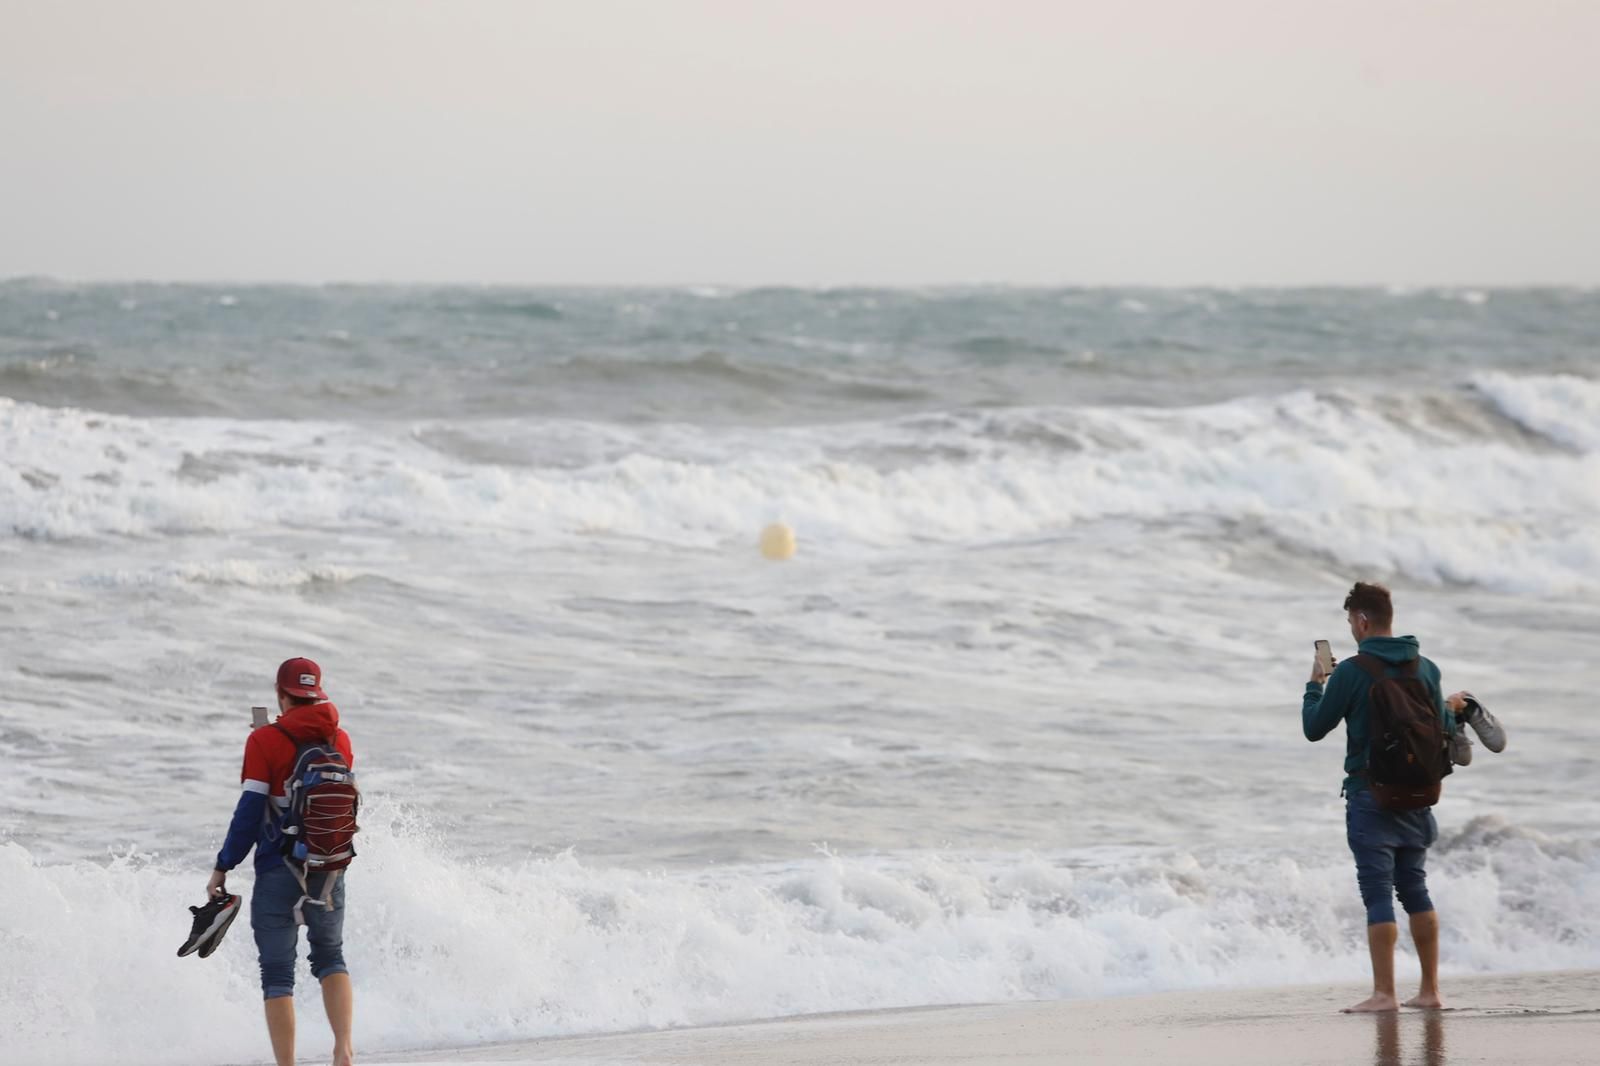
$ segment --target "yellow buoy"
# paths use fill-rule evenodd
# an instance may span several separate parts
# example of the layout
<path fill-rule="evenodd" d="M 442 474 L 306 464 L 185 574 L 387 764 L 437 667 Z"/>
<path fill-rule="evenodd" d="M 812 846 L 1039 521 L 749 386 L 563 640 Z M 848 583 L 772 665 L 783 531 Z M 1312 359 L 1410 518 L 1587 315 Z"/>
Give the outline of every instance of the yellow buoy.
<path fill-rule="evenodd" d="M 781 522 L 775 522 L 764 528 L 760 537 L 760 550 L 764 557 L 773 561 L 784 561 L 790 559 L 795 553 L 797 545 L 794 532 L 790 526 Z"/>

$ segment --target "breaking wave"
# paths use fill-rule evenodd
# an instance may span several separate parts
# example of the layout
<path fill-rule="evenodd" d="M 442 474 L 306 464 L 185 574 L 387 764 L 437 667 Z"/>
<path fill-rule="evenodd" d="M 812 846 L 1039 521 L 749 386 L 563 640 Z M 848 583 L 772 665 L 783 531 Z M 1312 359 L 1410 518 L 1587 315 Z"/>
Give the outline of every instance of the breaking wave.
<path fill-rule="evenodd" d="M 446 854 L 428 831 L 378 803 L 368 820 L 362 856 L 350 873 L 346 955 L 360 988 L 357 1044 L 375 1050 L 723 1022 L 827 1011 L 1091 996 L 1176 989 L 1361 980 L 1367 969 L 1362 912 L 1344 854 L 1132 853 L 966 857 L 927 854 L 871 860 L 822 853 L 808 862 L 672 874 L 592 867 L 569 854 L 502 867 L 465 863 Z M 50 866 L 15 844 L 0 844 L 0 876 L 9 898 L 0 918 L 0 1026 L 16 1061 L 194 1063 L 257 1057 L 263 1045 L 253 944 L 242 923 L 210 960 L 174 958 L 206 864 L 134 855 Z M 1600 921 L 1587 904 L 1600 890 L 1600 854 L 1592 843 L 1563 842 L 1498 824 L 1470 826 L 1429 864 L 1434 897 L 1449 904 L 1442 951 L 1454 973 L 1600 967 Z M 308 1045 L 325 1038 L 316 1026 L 302 1026 Z"/>
<path fill-rule="evenodd" d="M 1600 383 L 1571 376 L 1482 375 L 1461 392 L 1396 398 L 1305 391 L 1189 408 L 1085 407 L 969 411 L 836 426 L 768 429 L 629 425 L 538 419 L 388 425 L 119 417 L 0 401 L 0 530 L 33 538 L 142 537 L 269 528 L 367 529 L 453 536 L 524 534 L 544 539 L 615 534 L 709 550 L 744 540 L 775 516 L 794 524 L 811 552 L 871 552 L 918 542 L 965 544 L 1043 537 L 1104 521 L 1131 522 L 1176 535 L 1236 539 L 1242 528 L 1311 559 L 1384 570 L 1428 582 L 1474 584 L 1507 591 L 1562 592 L 1595 587 L 1600 568 Z"/>

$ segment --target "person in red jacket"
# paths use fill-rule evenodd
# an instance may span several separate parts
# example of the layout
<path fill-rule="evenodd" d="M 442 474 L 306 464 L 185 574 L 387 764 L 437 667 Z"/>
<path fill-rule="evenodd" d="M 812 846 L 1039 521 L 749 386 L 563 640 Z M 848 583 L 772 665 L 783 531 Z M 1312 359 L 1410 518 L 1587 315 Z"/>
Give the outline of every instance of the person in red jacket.
<path fill-rule="evenodd" d="M 287 781 L 293 771 L 299 743 L 329 739 L 353 768 L 351 739 L 339 725 L 339 712 L 321 688 L 321 667 L 307 658 L 291 658 L 280 665 L 275 684 L 281 713 L 276 722 L 253 730 L 246 742 L 241 776 L 242 791 L 206 889 L 209 897 L 225 892 L 225 875 L 255 850 L 255 882 L 251 899 L 251 923 L 259 955 L 267 1024 L 277 1066 L 293 1066 L 295 1051 L 294 979 L 298 937 L 295 908 L 306 892 L 283 856 L 279 825 L 287 800 Z M 303 908 L 313 976 L 321 982 L 322 998 L 335 1043 L 334 1066 L 349 1066 L 352 1062 L 353 987 L 342 953 L 344 879 L 339 872 L 312 874 L 311 892 L 321 894 L 320 878 L 336 878 L 329 907 L 310 906 Z"/>

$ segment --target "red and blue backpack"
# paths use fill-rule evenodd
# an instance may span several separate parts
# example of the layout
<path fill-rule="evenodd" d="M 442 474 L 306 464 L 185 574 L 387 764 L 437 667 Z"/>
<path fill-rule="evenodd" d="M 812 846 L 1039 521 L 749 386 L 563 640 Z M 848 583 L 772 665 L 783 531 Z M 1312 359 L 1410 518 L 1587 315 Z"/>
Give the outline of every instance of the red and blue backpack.
<path fill-rule="evenodd" d="M 304 925 L 303 905 L 309 904 L 332 909 L 332 893 L 340 874 L 356 856 L 353 840 L 359 828 L 356 820 L 360 801 L 355 773 L 331 737 L 299 741 L 285 727 L 273 724 L 297 746 L 293 769 L 285 781 L 286 807 L 278 823 L 285 862 L 298 879 L 304 894 L 294 909 L 297 922 Z M 319 897 L 312 897 L 308 878 L 317 873 L 326 873 Z"/>

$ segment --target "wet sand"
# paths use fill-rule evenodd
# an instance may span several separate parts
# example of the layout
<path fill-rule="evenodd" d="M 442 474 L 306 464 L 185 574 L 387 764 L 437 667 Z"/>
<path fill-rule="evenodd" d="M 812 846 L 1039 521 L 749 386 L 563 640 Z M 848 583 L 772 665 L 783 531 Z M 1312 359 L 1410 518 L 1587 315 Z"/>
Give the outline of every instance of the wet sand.
<path fill-rule="evenodd" d="M 949 1066 L 1129 1063 L 1178 1066 L 1293 1066 L 1462 1066 L 1491 1063 L 1506 1066 L 1564 1066 L 1600 1062 L 1600 971 L 1461 978 L 1445 982 L 1448 1010 L 1345 1016 L 1338 1010 L 1364 997 L 1366 988 L 1346 985 L 1248 991 L 1205 991 L 1094 1000 L 956 1007 L 816 1016 L 718 1027 L 565 1039 L 362 1057 L 363 1066 L 514 1063 L 579 1066 L 619 1063 L 673 1066 L 898 1066 L 945 1064 Z"/>

